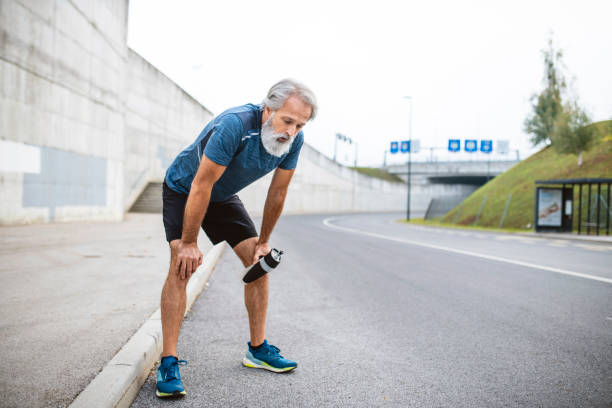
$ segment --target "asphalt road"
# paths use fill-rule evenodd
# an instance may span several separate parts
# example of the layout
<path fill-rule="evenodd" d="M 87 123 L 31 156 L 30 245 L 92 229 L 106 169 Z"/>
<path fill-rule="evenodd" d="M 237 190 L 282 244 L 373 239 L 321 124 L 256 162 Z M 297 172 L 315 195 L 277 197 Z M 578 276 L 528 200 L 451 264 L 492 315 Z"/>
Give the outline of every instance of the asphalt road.
<path fill-rule="evenodd" d="M 180 357 L 190 362 L 181 371 L 188 396 L 176 402 L 159 401 L 154 397 L 155 377 L 149 377 L 132 407 L 176 406 L 181 407 L 268 407 L 285 406 L 308 407 L 379 406 L 422 407 L 611 407 L 612 399 L 612 245 L 408 226 L 394 222 L 401 214 L 378 215 L 286 216 L 281 219 L 273 237 L 272 245 L 285 251 L 280 270 L 273 273 L 268 321 L 268 340 L 282 349 L 280 353 L 299 362 L 297 370 L 285 375 L 242 367 L 241 360 L 246 350 L 248 327 L 239 278 L 240 264 L 231 251 L 226 251 L 211 280 L 184 323 L 179 349 Z"/>

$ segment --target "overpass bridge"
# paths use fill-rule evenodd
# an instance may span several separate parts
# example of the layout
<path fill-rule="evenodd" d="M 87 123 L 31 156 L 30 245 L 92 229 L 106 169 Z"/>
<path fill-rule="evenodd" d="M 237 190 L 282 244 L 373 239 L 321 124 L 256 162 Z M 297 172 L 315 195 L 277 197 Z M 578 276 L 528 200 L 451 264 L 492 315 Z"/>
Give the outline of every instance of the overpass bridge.
<path fill-rule="evenodd" d="M 483 185 L 490 179 L 506 171 L 519 162 L 518 160 L 509 160 L 501 161 L 497 160 L 495 161 L 438 161 L 416 162 L 411 162 L 411 181 L 416 182 L 424 178 L 428 182 L 434 184 L 458 184 Z M 385 166 L 385 170 L 400 177 L 405 181 L 407 180 L 407 164 Z"/>
<path fill-rule="evenodd" d="M 519 160 L 493 161 L 443 161 L 411 162 L 411 209 L 426 213 L 426 218 L 431 218 L 442 215 L 453 208 L 486 182 L 517 164 Z M 390 173 L 394 174 L 406 181 L 408 172 L 407 164 L 386 166 L 384 169 Z"/>

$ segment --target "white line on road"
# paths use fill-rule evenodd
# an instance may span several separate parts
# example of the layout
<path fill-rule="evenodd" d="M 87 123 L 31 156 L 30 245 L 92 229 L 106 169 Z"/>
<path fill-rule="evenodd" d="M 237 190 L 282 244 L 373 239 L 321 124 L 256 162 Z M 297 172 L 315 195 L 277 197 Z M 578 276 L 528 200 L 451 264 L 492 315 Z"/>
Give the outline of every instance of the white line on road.
<path fill-rule="evenodd" d="M 323 224 L 327 227 L 353 233 L 360 234 L 377 238 L 414 245 L 429 248 L 456 253 L 464 255 L 477 257 L 490 260 L 528 267 L 571 276 L 603 282 L 612 284 L 612 279 L 551 267 L 505 258 L 484 254 L 447 247 L 419 242 L 401 238 L 393 237 L 375 233 L 335 225 L 330 222 L 338 217 L 331 217 L 323 220 Z"/>
<path fill-rule="evenodd" d="M 612 246 L 597 245 L 585 244 L 576 244 L 576 246 L 585 249 L 597 251 L 608 251 L 612 250 Z"/>

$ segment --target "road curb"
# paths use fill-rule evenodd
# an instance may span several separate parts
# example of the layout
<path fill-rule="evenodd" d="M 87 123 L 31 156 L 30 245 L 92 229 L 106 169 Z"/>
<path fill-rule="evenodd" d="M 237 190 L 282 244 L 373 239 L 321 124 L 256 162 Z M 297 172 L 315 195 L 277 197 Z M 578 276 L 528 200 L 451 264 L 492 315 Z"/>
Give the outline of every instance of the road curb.
<path fill-rule="evenodd" d="M 594 242 L 612 244 L 612 237 L 608 236 L 598 235 L 578 235 L 574 234 L 572 235 L 568 234 L 552 233 L 544 232 L 542 233 L 514 233 L 516 235 L 533 238 L 556 239 L 572 241 L 579 242 Z"/>
<path fill-rule="evenodd" d="M 129 407 L 137 395 L 162 351 L 161 310 L 157 309 L 137 331 L 94 379 L 77 397 L 69 407 L 74 408 L 89 408 L 93 407 L 116 408 Z M 222 242 L 209 251 L 203 261 L 202 265 L 189 281 L 187 288 L 187 302 L 186 313 L 188 312 L 196 299 L 206 285 L 227 243 Z"/>
<path fill-rule="evenodd" d="M 571 241 L 594 242 L 612 244 L 612 236 L 606 235 L 580 235 L 572 233 L 540 232 L 539 233 L 533 232 L 512 232 L 495 230 L 475 229 L 456 227 L 449 227 L 441 225 L 413 224 L 406 223 L 406 225 L 413 226 L 436 229 L 453 230 L 459 230 L 469 232 L 479 232 L 501 234 L 516 236 L 521 236 L 531 238 L 558 239 Z"/>

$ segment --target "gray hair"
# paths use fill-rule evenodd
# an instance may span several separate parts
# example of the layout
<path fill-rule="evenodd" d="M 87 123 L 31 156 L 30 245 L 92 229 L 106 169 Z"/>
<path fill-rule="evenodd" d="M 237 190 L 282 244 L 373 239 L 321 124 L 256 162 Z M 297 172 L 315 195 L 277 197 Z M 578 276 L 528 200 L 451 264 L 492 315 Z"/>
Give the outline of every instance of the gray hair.
<path fill-rule="evenodd" d="M 303 84 L 291 79 L 284 79 L 271 87 L 261 105 L 268 107 L 273 110 L 277 110 L 281 108 L 289 97 L 296 95 L 298 97 L 305 103 L 311 106 L 311 114 L 309 120 L 314 119 L 317 113 L 318 108 L 316 98 L 313 92 Z"/>

